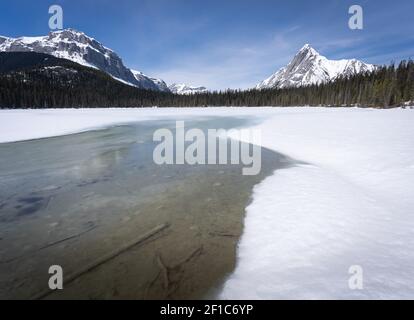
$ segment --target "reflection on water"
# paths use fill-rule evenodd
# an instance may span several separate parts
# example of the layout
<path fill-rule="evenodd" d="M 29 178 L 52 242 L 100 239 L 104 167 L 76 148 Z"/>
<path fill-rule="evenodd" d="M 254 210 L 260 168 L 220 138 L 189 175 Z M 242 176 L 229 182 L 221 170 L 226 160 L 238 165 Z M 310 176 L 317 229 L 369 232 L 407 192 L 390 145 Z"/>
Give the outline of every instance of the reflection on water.
<path fill-rule="evenodd" d="M 72 272 L 119 246 L 127 240 L 163 222 L 169 222 L 172 226 L 162 239 L 144 246 L 137 256 L 129 258 L 125 255 L 103 271 L 104 275 L 91 275 L 81 284 L 68 291 L 64 297 L 101 298 L 146 298 L 193 297 L 207 289 L 193 284 L 192 290 L 181 285 L 172 293 L 163 291 L 153 284 L 149 290 L 148 280 L 155 276 L 153 255 L 157 254 L 179 254 L 191 249 L 191 243 L 201 243 L 205 257 L 215 263 L 217 270 L 210 270 L 213 274 L 199 281 L 201 286 L 206 286 L 228 271 L 234 264 L 233 252 L 241 227 L 241 217 L 253 186 L 276 168 L 286 166 L 288 159 L 265 150 L 262 156 L 262 174 L 256 177 L 242 177 L 241 166 L 158 166 L 153 163 L 152 155 L 155 144 L 151 141 L 153 132 L 161 127 L 175 127 L 175 121 L 157 121 L 111 128 L 66 136 L 0 145 L 0 298 L 30 298 L 47 285 L 48 265 L 57 264 Z M 243 125 L 246 121 L 238 118 L 186 122 L 187 127 L 227 129 Z M 231 234 L 235 236 L 228 245 L 220 239 L 215 242 L 212 235 Z M 219 261 L 215 261 L 209 254 L 215 250 L 223 254 Z M 228 246 L 229 253 L 224 255 L 222 246 Z M 122 269 L 122 275 L 116 273 L 117 267 Z M 132 278 L 136 285 L 129 288 Z M 169 250 L 165 253 L 161 253 L 164 248 Z M 141 272 L 138 277 L 134 270 Z"/>

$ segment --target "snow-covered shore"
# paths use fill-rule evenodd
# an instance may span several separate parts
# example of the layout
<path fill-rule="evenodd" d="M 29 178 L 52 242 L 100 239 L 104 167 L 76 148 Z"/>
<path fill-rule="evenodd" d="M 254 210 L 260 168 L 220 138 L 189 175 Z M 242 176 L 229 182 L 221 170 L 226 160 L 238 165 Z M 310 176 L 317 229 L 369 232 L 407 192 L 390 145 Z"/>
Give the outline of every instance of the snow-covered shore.
<path fill-rule="evenodd" d="M 237 269 L 224 285 L 222 298 L 287 299 L 410 298 L 414 297 L 414 128 L 414 114 L 413 110 L 313 109 L 288 109 L 275 111 L 275 115 L 260 125 L 263 145 L 309 164 L 278 171 L 255 188 L 253 201 L 247 209 L 244 232 L 239 247 Z M 350 277 L 349 268 L 354 265 L 363 267 L 364 290 L 350 290 L 348 283 Z"/>
<path fill-rule="evenodd" d="M 239 246 L 237 268 L 224 285 L 221 297 L 233 299 L 248 298 L 258 299 L 265 298 L 414 298 L 414 125 L 414 111 L 401 109 L 383 110 L 334 108 L 209 108 L 205 109 L 108 109 L 66 110 L 0 110 L 0 142 L 17 141 L 73 133 L 117 124 L 169 117 L 180 121 L 189 117 L 212 116 L 242 116 L 257 117 L 263 120 L 257 127 L 262 129 L 262 145 L 308 164 L 277 171 L 255 188 L 253 200 L 247 210 L 244 233 Z M 364 269 L 364 289 L 353 291 L 348 288 L 348 268 L 354 264 Z"/>
<path fill-rule="evenodd" d="M 72 134 L 111 126 L 149 120 L 156 120 L 166 118 L 177 120 L 184 120 L 189 118 L 198 117 L 227 116 L 241 116 L 258 117 L 273 113 L 273 108 L 232 108 L 141 108 L 87 109 L 32 109 L 0 110 L 0 143 L 20 141 Z"/>
<path fill-rule="evenodd" d="M 38 110 L 34 109 L 22 110 L 0 110 L 0 143 L 21 141 L 70 134 L 102 128 L 121 124 L 160 118 L 166 116 L 182 115 L 196 113 L 197 110 L 187 108 L 187 112 L 181 112 L 175 109 L 158 109 L 154 108 L 152 109 L 48 109 Z"/>

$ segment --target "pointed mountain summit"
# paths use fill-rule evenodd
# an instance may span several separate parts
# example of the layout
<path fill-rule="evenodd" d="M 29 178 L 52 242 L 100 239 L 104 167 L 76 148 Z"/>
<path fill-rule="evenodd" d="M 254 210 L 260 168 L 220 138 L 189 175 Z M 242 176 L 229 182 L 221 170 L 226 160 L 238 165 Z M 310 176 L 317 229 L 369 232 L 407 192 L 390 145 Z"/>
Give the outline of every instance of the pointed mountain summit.
<path fill-rule="evenodd" d="M 63 29 L 65 30 L 54 31 L 45 36 L 35 37 L 22 37 L 16 38 L 0 37 L 0 52 L 38 52 L 73 61 L 82 65 L 95 68 L 105 72 L 117 80 L 139 88 L 160 91 L 168 91 L 167 86 L 163 84 L 162 80 L 154 79 L 144 75 L 141 72 L 139 76 L 127 68 L 124 64 L 121 58 L 112 50 L 106 47 L 93 38 L 88 36 L 84 33 L 73 29 Z"/>
<path fill-rule="evenodd" d="M 345 76 L 374 70 L 376 66 L 354 59 L 330 60 L 319 54 L 310 44 L 305 44 L 299 51 L 288 65 L 282 68 L 271 76 L 257 85 L 256 89 L 284 88 L 304 86 L 323 83 L 333 80 L 340 76 Z"/>

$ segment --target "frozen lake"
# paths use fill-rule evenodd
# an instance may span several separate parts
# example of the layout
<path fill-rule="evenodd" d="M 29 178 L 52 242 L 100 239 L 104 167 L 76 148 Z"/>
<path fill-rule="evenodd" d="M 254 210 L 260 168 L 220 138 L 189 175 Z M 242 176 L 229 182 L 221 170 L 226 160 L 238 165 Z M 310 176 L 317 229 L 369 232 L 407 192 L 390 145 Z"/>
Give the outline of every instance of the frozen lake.
<path fill-rule="evenodd" d="M 414 113 L 409 109 L 380 110 L 356 108 L 221 108 L 0 110 L 0 142 L 20 141 L 86 131 L 81 134 L 0 145 L 0 297 L 32 297 L 45 287 L 48 279 L 47 268 L 52 264 L 61 263 L 69 276 L 161 225 L 169 224 L 162 231 L 69 284 L 62 293 L 49 298 L 183 298 L 216 297 L 228 299 L 408 299 L 413 297 L 414 280 L 414 222 L 412 211 L 414 204 Z M 187 120 L 188 126 L 229 128 L 239 126 L 261 130 L 263 151 L 261 176 L 252 177 L 241 176 L 241 166 L 154 166 L 151 153 L 154 146 L 148 143 L 154 129 L 160 126 L 174 126 L 176 120 Z M 350 270 L 356 266 L 363 270 L 363 290 L 355 290 L 349 287 Z M 110 129 L 90 131 L 104 126 Z M 277 152 L 297 160 L 288 160 Z"/>

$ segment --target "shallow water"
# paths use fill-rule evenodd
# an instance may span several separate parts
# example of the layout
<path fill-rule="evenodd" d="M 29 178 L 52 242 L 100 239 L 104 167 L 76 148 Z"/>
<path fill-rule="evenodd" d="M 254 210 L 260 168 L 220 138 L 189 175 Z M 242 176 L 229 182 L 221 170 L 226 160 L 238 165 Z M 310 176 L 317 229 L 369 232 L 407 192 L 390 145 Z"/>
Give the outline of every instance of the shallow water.
<path fill-rule="evenodd" d="M 201 298 L 219 286 L 224 276 L 234 268 L 236 244 L 241 233 L 244 210 L 249 201 L 253 186 L 276 169 L 290 165 L 290 159 L 262 148 L 262 170 L 258 176 L 242 176 L 242 165 L 156 165 L 152 158 L 155 145 L 151 138 L 156 129 L 175 126 L 175 121 L 163 120 L 126 125 L 66 136 L 0 145 L 0 298 L 32 298 L 47 288 L 49 265 L 62 265 L 65 275 L 74 274 L 85 266 L 163 223 L 168 223 L 166 230 L 79 277 L 60 292 L 52 294 L 50 298 L 114 299 L 118 298 L 145 299 Z M 248 119 L 234 118 L 214 118 L 185 122 L 186 128 L 227 129 L 246 125 Z M 168 281 L 161 276 L 166 269 L 168 274 Z"/>

